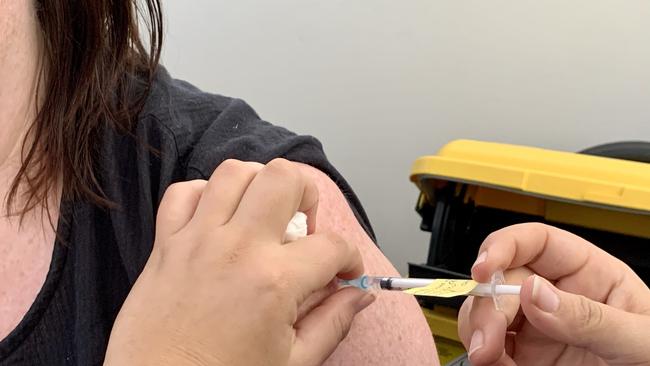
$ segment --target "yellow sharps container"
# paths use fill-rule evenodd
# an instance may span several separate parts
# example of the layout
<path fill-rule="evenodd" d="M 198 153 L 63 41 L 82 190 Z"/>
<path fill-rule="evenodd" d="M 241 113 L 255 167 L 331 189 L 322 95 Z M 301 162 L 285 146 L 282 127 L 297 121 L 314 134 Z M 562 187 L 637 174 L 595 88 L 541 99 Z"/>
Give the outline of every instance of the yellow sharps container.
<path fill-rule="evenodd" d="M 489 233 L 510 225 L 526 222 L 541 222 L 560 227 L 583 237 L 627 263 L 646 283 L 650 283 L 650 164 L 605 157 L 478 141 L 458 140 L 447 144 L 435 155 L 421 157 L 414 162 L 410 177 L 420 190 L 416 209 L 422 218 L 421 229 L 431 233 L 428 256 L 425 263 L 409 263 L 409 276 L 433 278 L 468 278 L 480 244 Z M 419 298 L 436 340 L 442 362 L 446 361 L 464 352 L 458 341 L 456 316 L 463 299 Z"/>

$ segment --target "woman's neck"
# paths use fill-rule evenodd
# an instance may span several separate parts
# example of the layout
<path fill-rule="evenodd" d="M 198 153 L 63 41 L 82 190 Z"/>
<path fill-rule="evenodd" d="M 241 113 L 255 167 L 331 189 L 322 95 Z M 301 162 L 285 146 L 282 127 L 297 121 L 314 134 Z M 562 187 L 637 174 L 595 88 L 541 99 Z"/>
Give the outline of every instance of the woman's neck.
<path fill-rule="evenodd" d="M 0 175 L 9 174 L 20 166 L 21 147 L 27 131 L 37 112 L 36 97 L 36 88 L 39 75 L 41 48 L 42 43 L 36 15 L 31 1 L 0 1 L 0 131 Z"/>

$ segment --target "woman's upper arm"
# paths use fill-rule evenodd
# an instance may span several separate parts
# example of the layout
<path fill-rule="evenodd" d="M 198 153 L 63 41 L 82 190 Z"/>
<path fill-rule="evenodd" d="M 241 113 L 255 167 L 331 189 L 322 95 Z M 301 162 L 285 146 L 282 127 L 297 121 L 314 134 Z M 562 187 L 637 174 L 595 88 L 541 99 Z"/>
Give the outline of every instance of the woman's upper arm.
<path fill-rule="evenodd" d="M 411 295 L 395 292 L 381 292 L 376 302 L 357 316 L 348 336 L 329 359 L 325 365 L 427 365 L 439 365 L 432 336 L 425 319 L 416 301 Z M 355 217 L 340 189 L 328 176 L 316 169 L 299 163 L 301 170 L 316 180 L 319 191 L 319 201 L 316 231 L 334 231 L 349 241 L 356 243 L 363 257 L 366 273 L 377 275 L 399 275 L 395 269 L 368 236 Z"/>

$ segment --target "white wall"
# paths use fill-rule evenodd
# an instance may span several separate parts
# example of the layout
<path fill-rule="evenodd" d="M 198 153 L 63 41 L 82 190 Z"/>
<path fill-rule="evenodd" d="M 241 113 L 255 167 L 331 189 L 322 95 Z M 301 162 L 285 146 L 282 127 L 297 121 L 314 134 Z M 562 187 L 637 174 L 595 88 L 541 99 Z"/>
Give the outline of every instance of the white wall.
<path fill-rule="evenodd" d="M 420 155 L 433 153 L 447 141 L 458 138 L 473 138 L 569 150 L 575 150 L 608 141 L 627 139 L 650 139 L 650 2 L 643 0 L 611 1 L 593 0 L 273 0 L 166 0 L 167 40 L 164 61 L 172 73 L 210 91 L 243 98 L 253 105 L 264 118 L 300 133 L 313 134 L 321 139 L 331 160 L 350 181 L 367 208 L 385 253 L 402 272 L 406 272 L 406 261 L 425 261 L 428 237 L 418 231 L 419 220 L 413 209 L 418 191 L 407 181 L 411 162 Z"/>

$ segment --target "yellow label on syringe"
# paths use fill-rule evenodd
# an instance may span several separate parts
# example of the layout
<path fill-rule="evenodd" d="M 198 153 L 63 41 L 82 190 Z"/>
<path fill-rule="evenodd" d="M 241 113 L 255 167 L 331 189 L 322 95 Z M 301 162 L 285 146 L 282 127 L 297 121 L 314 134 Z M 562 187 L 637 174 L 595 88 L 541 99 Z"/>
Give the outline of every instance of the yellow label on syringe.
<path fill-rule="evenodd" d="M 406 293 L 414 295 L 438 297 L 448 298 L 467 295 L 479 284 L 472 280 L 437 279 L 430 284 L 424 287 L 413 288 L 403 291 Z"/>

